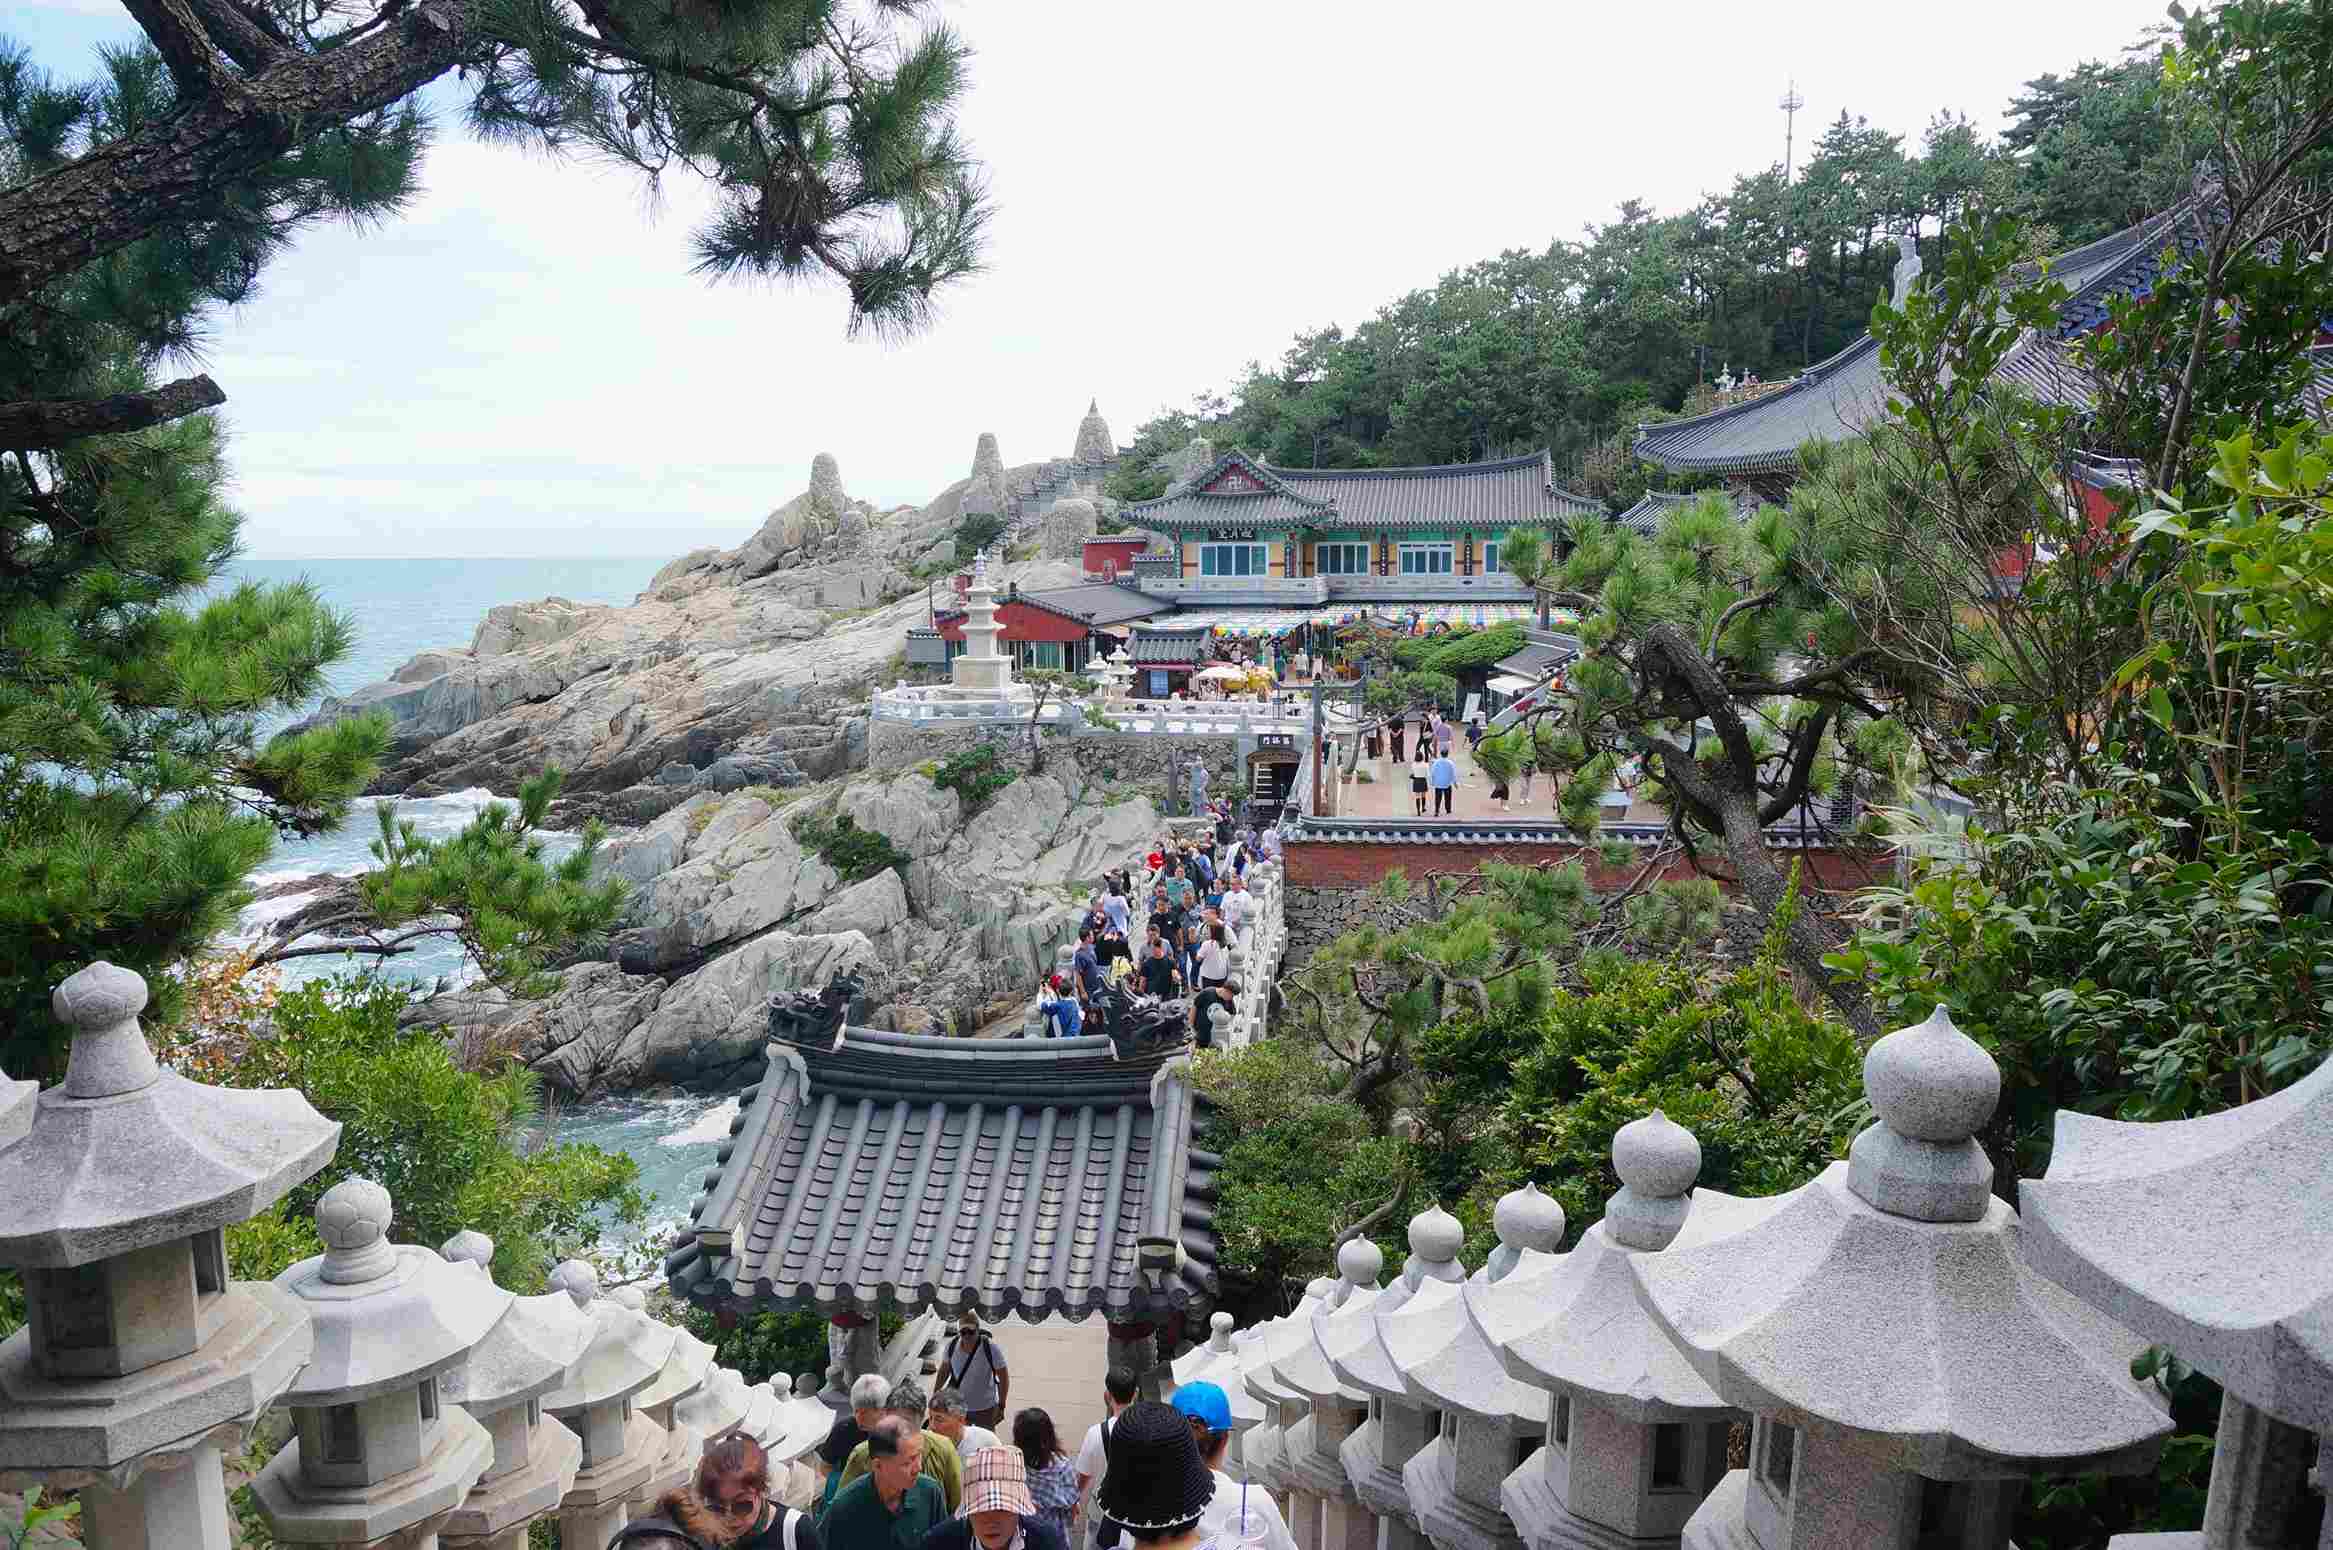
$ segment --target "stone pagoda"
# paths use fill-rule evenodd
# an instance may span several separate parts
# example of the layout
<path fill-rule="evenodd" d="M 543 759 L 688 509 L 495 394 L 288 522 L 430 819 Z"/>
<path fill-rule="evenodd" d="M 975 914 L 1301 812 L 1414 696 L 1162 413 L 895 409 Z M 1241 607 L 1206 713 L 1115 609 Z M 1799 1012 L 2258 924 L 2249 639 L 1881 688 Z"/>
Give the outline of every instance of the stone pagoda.
<path fill-rule="evenodd" d="M 1298 1328 L 1294 1351 L 1274 1361 L 1274 1372 L 1280 1383 L 1304 1396 L 1310 1412 L 1284 1434 L 1287 1466 L 1319 1500 L 1320 1550 L 1371 1550 L 1377 1539 L 1376 1519 L 1359 1500 L 1344 1463 L 1342 1448 L 1366 1420 L 1370 1395 L 1340 1380 L 1327 1358 L 1323 1335 L 1331 1324 L 1355 1324 L 1366 1319 L 1381 1290 L 1382 1252 L 1366 1238 L 1353 1238 L 1338 1250 L 1339 1276 L 1319 1310 Z"/>
<path fill-rule="evenodd" d="M 455 1266 L 429 1248 L 388 1242 L 393 1205 L 385 1188 L 365 1178 L 348 1178 L 327 1191 L 315 1208 L 316 1229 L 326 1251 L 286 1269 L 274 1283 L 305 1303 L 315 1327 L 315 1355 L 285 1397 L 297 1434 L 253 1480 L 254 1495 L 277 1540 L 291 1543 L 395 1545 L 401 1550 L 435 1550 L 440 1526 L 494 1463 L 494 1441 L 485 1426 L 445 1396 L 445 1388 L 516 1299 L 468 1266 Z"/>
<path fill-rule="evenodd" d="M 553 1285 L 593 1317 L 593 1339 L 563 1385 L 541 1397 L 541 1406 L 582 1439 L 582 1464 L 573 1486 L 560 1503 L 559 1530 L 562 1544 L 605 1545 L 627 1518 L 628 1503 L 639 1497 L 662 1460 L 669 1440 L 666 1430 L 634 1406 L 634 1397 L 658 1380 L 671 1356 L 678 1331 L 611 1297 L 599 1297 L 596 1273 L 588 1262 L 570 1259 L 554 1270 Z"/>
<path fill-rule="evenodd" d="M 1423 1532 L 1440 1550 L 1519 1550 L 1520 1540 L 1500 1501 L 1501 1482 L 1538 1448 L 1547 1428 L 1548 1394 L 1511 1378 L 1495 1348 L 1467 1314 L 1468 1291 L 1489 1285 L 1499 1264 L 1511 1268 L 1525 1250 L 1545 1254 L 1560 1246 L 1564 1219 L 1554 1203 L 1535 1190 L 1511 1194 L 1500 1202 L 1501 1250 L 1470 1282 L 1438 1278 L 1425 1281 L 1402 1306 L 1378 1319 L 1380 1341 L 1416 1404 L 1442 1414 L 1441 1435 L 1429 1439 L 1403 1466 L 1404 1485 Z"/>
<path fill-rule="evenodd" d="M 1526 1251 L 1503 1279 L 1469 1285 L 1468 1310 L 1513 1377 L 1547 1390 L 1552 1400 L 1546 1445 L 1506 1477 L 1501 1494 L 1508 1515 L 1532 1550 L 1675 1546 L 1686 1522 L 1726 1472 L 1728 1434 L 1740 1414 L 1722 1400 L 1651 1318 L 1638 1296 L 1631 1258 L 1669 1248 L 1688 1224 L 1704 1233 L 1722 1230 L 1736 1197 L 1693 1189 L 1702 1161 L 1696 1138 L 1657 1110 L 1616 1132 L 1611 1158 L 1624 1187 L 1608 1201 L 1606 1214 L 1566 1256 Z"/>
<path fill-rule="evenodd" d="M 2333 1074 L 2330 1060 L 2286 1090 L 2229 1111 L 2189 1120 L 2138 1125 L 2061 1112 L 2046 1177 L 2022 1183 L 2028 1261 L 2044 1274 L 2212 1378 L 2224 1389 L 2204 1524 L 2200 1533 L 2122 1536 L 2111 1543 L 2119 1550 L 2244 1550 L 2310 1543 L 2333 1550 L 2333 1505 L 2319 1498 L 2333 1488 Z"/>
<path fill-rule="evenodd" d="M 581 1463 L 581 1440 L 542 1411 L 541 1397 L 564 1384 L 594 1336 L 595 1324 L 563 1291 L 514 1299 L 502 1319 L 473 1350 L 467 1364 L 446 1375 L 440 1394 L 487 1427 L 494 1449 L 491 1465 L 440 1530 L 445 1544 L 485 1550 L 525 1550 L 530 1522 L 554 1512 L 572 1487 Z M 494 1240 L 467 1230 L 446 1243 L 443 1257 L 490 1285 Z"/>
<path fill-rule="evenodd" d="M 1011 659 L 998 648 L 1001 629 L 996 617 L 994 591 L 989 578 L 986 551 L 977 553 L 965 596 L 964 651 L 950 664 L 954 687 L 961 693 L 1003 698 L 1009 695 L 1013 683 Z"/>
<path fill-rule="evenodd" d="M 1341 1381 L 1372 1397 L 1369 1417 L 1342 1448 L 1348 1474 L 1361 1500 L 1381 1516 L 1380 1550 L 1422 1550 L 1426 1540 L 1406 1483 L 1407 1468 L 1442 1433 L 1443 1417 L 1414 1394 L 1383 1339 L 1384 1326 L 1429 1285 L 1456 1285 L 1466 1278 L 1457 1256 L 1463 1242 L 1463 1228 L 1436 1206 L 1414 1218 L 1407 1229 L 1410 1252 L 1400 1279 L 1375 1299 L 1364 1328 L 1360 1321 L 1324 1332 L 1323 1348 Z"/>
<path fill-rule="evenodd" d="M 1991 1165 L 1972 1138 L 1999 1101 L 1999 1067 L 1939 1009 L 1928 1021 L 1878 1040 L 1864 1061 L 1865 1090 L 1879 1119 L 1856 1138 L 1848 1158 L 1789 1194 L 1744 1203 L 1734 1231 L 1630 1259 L 1645 1304 L 1719 1398 L 1754 1415 L 1747 1470 L 1730 1471 L 1682 1531 L 1689 1550 L 2006 1550 L 2015 1503 L 2027 1477 L 2151 1469 L 2170 1427 L 2162 1405 L 2128 1370 L 2143 1342 L 2026 1265 L 2017 1213 L 1990 1193 Z"/>
<path fill-rule="evenodd" d="M 30 1321 L 0 1346 L 0 1487 L 80 1488 L 84 1539 L 99 1550 L 225 1550 L 230 1542 L 221 1447 L 241 1448 L 251 1428 L 312 1357 L 312 1325 L 298 1298 L 276 1286 L 228 1281 L 222 1229 L 260 1213 L 330 1161 L 341 1133 L 297 1092 L 211 1089 L 159 1068 L 138 1022 L 148 991 L 138 974 L 100 961 L 64 980 L 52 998 L 56 1018 L 74 1031 L 65 1082 L 26 1104 L 26 1083 L 0 1083 L 0 1264 L 23 1271 Z"/>

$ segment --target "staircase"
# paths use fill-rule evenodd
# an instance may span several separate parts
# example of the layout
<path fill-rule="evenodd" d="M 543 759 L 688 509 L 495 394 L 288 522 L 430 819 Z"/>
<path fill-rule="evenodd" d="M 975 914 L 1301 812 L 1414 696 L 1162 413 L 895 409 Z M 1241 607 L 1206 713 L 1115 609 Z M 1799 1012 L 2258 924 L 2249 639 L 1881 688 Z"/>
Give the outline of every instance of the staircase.
<path fill-rule="evenodd" d="M 1123 453 L 1101 462 L 1079 463 L 1066 459 L 1049 460 L 1040 473 L 1006 493 L 1004 520 L 1008 540 L 1026 536 L 1040 527 L 1053 504 L 1079 484 L 1098 485 L 1120 465 Z"/>

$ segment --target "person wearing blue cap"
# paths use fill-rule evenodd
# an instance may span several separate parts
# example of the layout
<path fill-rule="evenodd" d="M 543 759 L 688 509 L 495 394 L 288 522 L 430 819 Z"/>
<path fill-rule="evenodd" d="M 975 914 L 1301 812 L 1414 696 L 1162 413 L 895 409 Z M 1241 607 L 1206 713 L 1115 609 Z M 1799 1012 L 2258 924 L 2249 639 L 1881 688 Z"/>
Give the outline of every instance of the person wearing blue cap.
<path fill-rule="evenodd" d="M 1248 1545 L 1263 1550 L 1296 1550 L 1295 1542 L 1268 1491 L 1231 1479 L 1222 1469 L 1234 1431 L 1230 1403 L 1225 1390 L 1214 1382 L 1201 1380 L 1180 1385 L 1171 1396 L 1170 1405 L 1189 1422 L 1202 1462 L 1213 1475 L 1216 1491 L 1201 1515 L 1200 1528 L 1206 1539 L 1219 1546 Z"/>

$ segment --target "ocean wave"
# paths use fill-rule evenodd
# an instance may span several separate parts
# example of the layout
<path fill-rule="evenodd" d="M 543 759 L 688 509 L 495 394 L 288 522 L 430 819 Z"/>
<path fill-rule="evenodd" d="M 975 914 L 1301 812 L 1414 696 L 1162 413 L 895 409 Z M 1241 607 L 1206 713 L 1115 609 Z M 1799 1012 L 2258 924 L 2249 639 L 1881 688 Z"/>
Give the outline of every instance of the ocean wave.
<path fill-rule="evenodd" d="M 731 1126 L 740 1111 L 739 1099 L 732 1095 L 698 1116 L 692 1123 L 658 1137 L 659 1145 L 675 1148 L 700 1145 L 716 1145 L 728 1138 Z"/>

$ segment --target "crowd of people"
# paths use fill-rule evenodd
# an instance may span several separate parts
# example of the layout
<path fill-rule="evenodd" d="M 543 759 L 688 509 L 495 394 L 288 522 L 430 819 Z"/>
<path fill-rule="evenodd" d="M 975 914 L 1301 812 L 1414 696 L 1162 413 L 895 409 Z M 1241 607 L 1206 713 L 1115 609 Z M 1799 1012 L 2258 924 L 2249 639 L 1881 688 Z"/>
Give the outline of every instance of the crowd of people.
<path fill-rule="evenodd" d="M 1117 1368 L 1104 1378 L 1104 1418 L 1088 1430 L 1076 1455 L 1066 1452 L 1050 1414 L 1033 1406 L 1014 1413 L 1008 1439 L 997 1434 L 1009 1391 L 1009 1367 L 992 1337 L 967 1313 L 942 1363 L 940 1389 L 928 1398 L 916 1381 L 862 1376 L 818 1453 L 816 1487 L 789 1493 L 775 1481 L 767 1451 L 744 1431 L 728 1431 L 708 1441 L 689 1485 L 662 1497 L 651 1515 L 628 1523 L 612 1544 L 646 1550 L 1237 1550 L 1296 1550 L 1270 1494 L 1223 1473 L 1233 1431 L 1229 1395 L 1211 1381 L 1184 1384 L 1164 1403 L 1139 1400 L 1136 1374 Z"/>
<path fill-rule="evenodd" d="M 1097 997 L 1108 987 L 1119 986 L 1143 1003 L 1180 1003 L 1199 1046 L 1211 1047 L 1216 1008 L 1230 1012 L 1241 987 L 1231 974 L 1230 947 L 1261 907 L 1245 881 L 1249 867 L 1275 858 L 1279 844 L 1274 832 L 1235 827 L 1228 803 L 1211 805 L 1212 830 L 1186 836 L 1162 835 L 1137 877 L 1130 869 L 1108 873 L 1099 892 L 1089 901 L 1068 972 L 1052 974 L 1040 989 L 1039 1004 L 1049 1037 L 1080 1034 Z"/>

